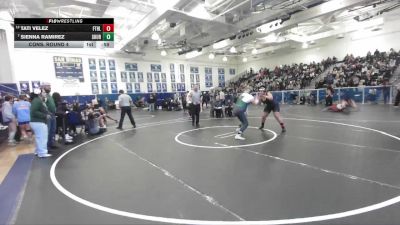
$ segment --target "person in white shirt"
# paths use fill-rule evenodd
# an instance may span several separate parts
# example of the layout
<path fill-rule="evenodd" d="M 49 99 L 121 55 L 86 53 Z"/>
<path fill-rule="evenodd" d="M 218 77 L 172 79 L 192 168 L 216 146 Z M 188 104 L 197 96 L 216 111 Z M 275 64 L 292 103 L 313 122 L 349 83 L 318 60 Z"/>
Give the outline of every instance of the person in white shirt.
<path fill-rule="evenodd" d="M 196 127 L 200 126 L 199 125 L 199 116 L 201 107 L 201 94 L 199 90 L 197 85 L 192 88 L 194 89 L 190 91 L 188 95 L 188 102 L 191 102 L 191 107 L 192 113 L 191 111 L 192 119 L 192 126 L 194 126 L 196 121 Z"/>
<path fill-rule="evenodd" d="M 126 94 L 125 95 L 123 90 L 120 90 L 119 93 L 120 94 L 118 98 L 119 104 L 121 110 L 121 114 L 118 127 L 116 128 L 118 129 L 122 129 L 123 121 L 126 113 L 128 116 L 133 127 L 134 128 L 136 128 L 136 126 L 131 110 L 132 100 L 130 96 Z"/>
<path fill-rule="evenodd" d="M 220 100 L 224 102 L 225 100 L 225 94 L 222 89 L 219 94 L 219 96 Z"/>

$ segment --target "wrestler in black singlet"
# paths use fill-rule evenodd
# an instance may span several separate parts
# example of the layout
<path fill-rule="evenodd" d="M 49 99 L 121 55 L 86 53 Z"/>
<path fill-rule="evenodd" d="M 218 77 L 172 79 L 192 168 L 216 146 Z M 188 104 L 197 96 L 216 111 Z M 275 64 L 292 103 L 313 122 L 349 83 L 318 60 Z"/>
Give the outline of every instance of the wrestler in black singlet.
<path fill-rule="evenodd" d="M 266 98 L 263 100 L 261 101 L 265 104 L 264 111 L 264 112 L 269 113 L 272 111 L 275 112 L 280 112 L 280 107 L 278 102 L 273 99 L 274 100 L 270 100 Z"/>

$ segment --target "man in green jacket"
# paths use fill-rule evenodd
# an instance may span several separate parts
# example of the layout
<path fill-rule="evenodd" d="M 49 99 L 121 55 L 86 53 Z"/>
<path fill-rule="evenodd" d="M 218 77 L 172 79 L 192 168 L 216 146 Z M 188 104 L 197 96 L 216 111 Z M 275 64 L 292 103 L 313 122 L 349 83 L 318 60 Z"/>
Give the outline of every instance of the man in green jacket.
<path fill-rule="evenodd" d="M 47 120 L 48 130 L 48 138 L 47 147 L 50 148 L 56 148 L 55 142 L 56 126 L 56 116 L 55 118 L 56 106 L 54 100 L 50 94 L 51 90 L 51 86 L 50 83 L 45 82 L 41 85 L 43 90 L 46 94 L 45 103 L 47 107 L 48 113 L 49 111 L 50 117 L 48 121 Z"/>
<path fill-rule="evenodd" d="M 35 134 L 35 153 L 38 157 L 43 158 L 53 156 L 50 154 L 48 154 L 47 142 L 48 138 L 48 130 L 47 121 L 49 120 L 50 116 L 48 112 L 47 108 L 43 101 L 44 97 L 43 97 L 40 89 L 34 89 L 31 98 L 32 98 L 30 116 L 31 118 L 30 125 Z"/>

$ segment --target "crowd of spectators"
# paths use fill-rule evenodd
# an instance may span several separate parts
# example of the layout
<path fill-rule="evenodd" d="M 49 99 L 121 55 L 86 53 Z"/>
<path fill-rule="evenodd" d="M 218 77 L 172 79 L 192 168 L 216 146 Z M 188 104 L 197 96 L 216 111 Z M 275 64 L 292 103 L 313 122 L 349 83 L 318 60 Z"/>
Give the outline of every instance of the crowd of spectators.
<path fill-rule="evenodd" d="M 276 66 L 274 69 L 262 68 L 255 74 L 252 69 L 239 77 L 239 79 L 233 82 L 228 83 L 227 89 L 233 89 L 233 92 L 237 92 L 242 86 L 249 86 L 253 88 L 253 91 L 258 91 L 262 87 L 266 88 L 271 91 L 290 90 L 294 90 L 303 89 L 310 85 L 311 81 L 322 73 L 326 69 L 333 64 L 338 60 L 334 56 L 333 58 L 329 58 L 319 63 L 313 62 L 309 64 L 305 64 L 303 63 L 297 64 Z"/>
<path fill-rule="evenodd" d="M 272 69 L 262 68 L 257 72 L 252 69 L 239 76 L 236 80 L 228 83 L 227 88 L 237 93 L 243 86 L 249 86 L 253 88 L 253 91 L 257 91 L 262 87 L 272 91 L 291 90 L 296 90 L 303 89 L 309 86 L 312 80 L 316 78 L 324 71 L 331 68 L 329 67 L 334 65 L 333 69 L 324 77 L 315 83 L 315 88 L 325 88 L 329 86 L 335 87 L 345 87 L 374 86 L 381 85 L 388 81 L 393 74 L 400 61 L 400 51 L 396 52 L 393 48 L 388 52 L 381 52 L 377 49 L 373 54 L 370 52 L 364 57 L 355 57 L 351 54 L 347 55 L 341 62 L 335 57 L 325 59 L 318 63 L 314 62 L 307 64 L 302 63 L 298 64 L 276 66 Z"/>
<path fill-rule="evenodd" d="M 78 135 L 77 131 L 77 127 L 81 127 L 81 133 L 83 131 L 89 135 L 94 135 L 106 132 L 107 120 L 111 120 L 118 122 L 117 120 L 112 118 L 107 114 L 105 109 L 99 105 L 96 101 L 83 105 L 76 102 L 69 104 L 63 99 L 59 93 L 55 92 L 50 96 L 51 89 L 50 84 L 44 83 L 41 87 L 36 89 L 31 93 L 18 96 L 7 95 L 0 99 L 0 123 L 4 125 L 8 131 L 8 145 L 14 146 L 22 142 L 31 142 L 33 133 L 35 138 L 35 154 L 39 157 L 50 157 L 51 150 L 57 148 L 56 141 L 61 141 L 65 144 L 74 143 L 74 137 Z M 2 125 L 0 131 L 4 130 Z"/>
<path fill-rule="evenodd" d="M 396 52 L 393 48 L 388 52 L 381 52 L 377 49 L 374 53 L 368 52 L 366 56 L 360 57 L 361 56 L 355 57 L 351 54 L 346 55 L 342 63 L 336 65 L 329 74 L 318 82 L 316 84 L 315 88 L 323 88 L 330 85 L 335 88 L 338 87 L 343 87 L 376 86 L 381 85 L 388 81 L 392 76 L 397 66 L 400 62 L 400 52 Z"/>

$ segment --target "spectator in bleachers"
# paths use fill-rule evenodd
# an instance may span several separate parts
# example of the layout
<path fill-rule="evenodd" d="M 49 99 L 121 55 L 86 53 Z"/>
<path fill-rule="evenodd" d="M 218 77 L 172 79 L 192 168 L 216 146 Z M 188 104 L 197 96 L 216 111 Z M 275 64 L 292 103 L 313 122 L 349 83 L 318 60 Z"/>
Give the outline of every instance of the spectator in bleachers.
<path fill-rule="evenodd" d="M 223 114 L 223 102 L 220 98 L 220 96 L 217 96 L 215 102 L 214 101 L 214 106 L 215 114 L 216 118 L 222 118 Z"/>
<path fill-rule="evenodd" d="M 17 145 L 16 144 L 15 137 L 17 126 L 16 128 L 17 122 L 15 115 L 13 113 L 13 97 L 9 95 L 7 95 L 4 100 L 5 100 L 1 107 L 2 111 L 2 115 L 3 123 L 4 125 L 8 126 L 8 133 L 9 131 L 8 140 L 8 145 L 13 146 Z"/>
<path fill-rule="evenodd" d="M 258 74 L 245 74 L 236 81 L 228 84 L 228 87 L 232 89 L 237 92 L 241 85 L 248 85 L 254 88 L 252 91 L 257 91 L 261 87 L 266 87 L 270 89 L 275 91 L 282 90 L 295 90 L 302 89 L 309 85 L 311 81 L 321 73 L 325 67 L 327 67 L 334 61 L 330 59 L 328 61 L 324 61 L 324 64 L 312 62 L 311 64 L 302 64 L 304 63 L 297 64 L 277 66 L 271 72 L 268 68 L 263 68 L 259 70 Z"/>
<path fill-rule="evenodd" d="M 363 86 L 382 85 L 385 80 L 389 80 L 398 64 L 397 61 L 399 57 L 398 53 L 391 48 L 389 55 L 385 52 L 380 52 L 377 49 L 372 55 L 369 51 L 365 57 L 355 57 L 351 54 L 346 55 L 344 59 L 343 64 L 334 68 L 325 78 L 322 83 L 317 84 L 319 89 L 327 85 L 333 84 L 334 87 L 352 87 Z"/>
<path fill-rule="evenodd" d="M 20 139 L 29 140 L 31 139 L 31 134 L 28 135 L 28 130 L 30 130 L 30 125 L 29 127 L 30 119 L 30 111 L 31 103 L 27 101 L 26 102 L 27 96 L 23 95 L 19 95 L 19 101 L 15 102 L 13 106 L 13 112 L 17 119 L 19 128 L 21 132 L 22 138 Z"/>

